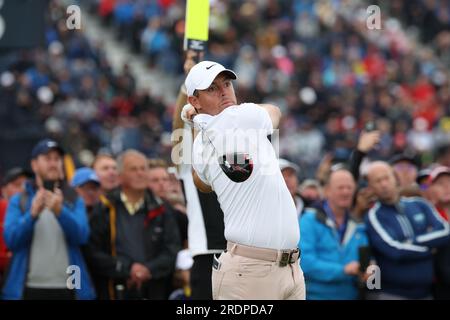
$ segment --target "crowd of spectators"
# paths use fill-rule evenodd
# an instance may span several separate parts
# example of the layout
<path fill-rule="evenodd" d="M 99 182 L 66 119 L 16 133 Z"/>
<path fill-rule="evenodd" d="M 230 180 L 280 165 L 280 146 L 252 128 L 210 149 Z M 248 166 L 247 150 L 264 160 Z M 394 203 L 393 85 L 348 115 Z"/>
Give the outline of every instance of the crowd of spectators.
<path fill-rule="evenodd" d="M 211 4 L 210 37 L 205 59 L 217 61 L 238 73 L 236 88 L 239 101 L 271 102 L 279 106 L 283 114 L 279 139 L 280 156 L 289 159 L 279 164 L 302 219 L 304 209 L 322 201 L 315 211 L 337 220 L 328 211 L 343 198 L 342 215 L 356 212 L 357 224 L 364 220 L 371 227 L 379 209 L 374 210 L 370 222 L 366 214 L 383 192 L 382 186 L 378 195 L 366 188 L 367 180 L 359 179 L 359 173 L 370 173 L 372 187 L 376 186 L 375 174 L 387 172 L 396 182 L 390 181 L 395 193 L 425 197 L 438 209 L 444 219 L 448 221 L 448 200 L 443 191 L 448 185 L 450 158 L 450 136 L 449 9 L 447 1 L 394 1 L 388 4 L 379 3 L 382 9 L 382 30 L 369 30 L 366 25 L 367 12 L 362 2 L 354 8 L 352 1 L 272 0 L 251 1 L 213 0 Z M 63 1 L 51 0 L 46 18 L 47 25 L 44 47 L 14 51 L 8 69 L 0 71 L 0 109 L 1 145 L 9 151 L 2 154 L 0 173 L 13 166 L 28 167 L 29 151 L 37 140 L 47 136 L 60 142 L 65 151 L 72 156 L 76 167 L 93 166 L 98 176 L 92 186 L 104 188 L 109 176 L 118 187 L 118 175 L 104 172 L 94 155 L 107 151 L 106 161 L 115 163 L 116 156 L 129 149 L 140 150 L 133 155 L 139 159 L 160 158 L 170 161 L 172 115 L 176 106 L 139 89 L 132 71 L 126 64 L 118 74 L 114 73 L 100 42 L 92 42 L 82 30 L 67 30 L 65 22 L 66 13 Z M 134 54 L 143 55 L 148 63 L 148 73 L 158 69 L 180 84 L 184 78 L 183 67 L 184 0 L 86 0 L 79 1 L 83 9 L 92 11 Z M 177 179 L 163 166 L 150 162 L 151 172 L 148 189 L 171 204 L 175 212 L 184 213 L 185 205 Z M 332 164 L 355 160 L 355 153 L 360 152 L 360 158 L 350 171 L 337 173 L 348 177 L 350 188 L 346 195 L 329 193 L 338 188 L 330 175 L 343 170 L 334 168 Z M 353 285 L 346 275 L 356 276 L 360 271 L 355 262 L 357 246 L 368 242 L 358 236 L 346 258 L 335 256 L 348 268 L 337 275 Z M 372 160 L 391 160 L 370 171 L 362 160 L 365 156 Z M 178 275 L 182 294 L 187 290 L 188 276 L 180 266 Z M 101 199 L 72 181 L 81 197 Z M 305 216 L 314 227 L 304 227 L 306 236 L 314 228 L 321 228 L 310 214 Z M 439 266 L 448 267 L 448 248 L 442 250 Z M 405 30 L 414 33 L 414 25 L 420 33 L 416 40 L 410 38 Z M 376 225 L 367 240 L 379 240 Z M 376 139 L 361 133 L 362 129 L 376 132 Z M 427 275 L 431 272 L 431 256 L 427 250 Z M 187 247 L 185 234 L 181 231 L 182 241 L 178 249 Z M 177 214 L 183 231 L 185 216 Z M 352 286 L 349 298 L 356 298 L 356 289 Z M 336 246 L 343 246 L 344 229 Z M 383 253 L 384 242 L 379 242 L 378 254 Z M 317 254 L 307 246 L 305 254 Z M 173 191 L 169 190 L 169 181 L 174 180 Z M 5 248 L 1 248 L 6 260 L 9 256 Z M 428 291 L 418 298 L 430 298 Z M 427 215 L 431 217 L 434 211 L 427 209 Z M 170 261 L 176 259 L 174 249 Z M 364 135 L 369 142 L 360 142 Z M 439 220 L 439 227 L 448 225 Z M 312 246 L 317 242 L 310 237 Z M 107 291 L 107 278 L 103 288 Z M 111 208 L 103 203 L 104 210 Z"/>
<path fill-rule="evenodd" d="M 367 122 L 374 121 L 382 133 L 382 142 L 377 153 L 382 160 L 406 148 L 420 154 L 425 163 L 430 163 L 436 149 L 450 139 L 450 97 L 448 68 L 443 67 L 444 59 L 436 60 L 432 49 L 416 48 L 400 30 L 398 21 L 402 21 L 405 25 L 416 24 L 424 34 L 435 25 L 424 24 L 427 14 L 415 15 L 423 6 L 430 8 L 429 15 L 439 13 L 439 32 L 433 41 L 445 36 L 447 26 L 445 1 L 395 1 L 382 11 L 383 30 L 367 30 L 362 9 L 350 7 L 346 1 L 314 1 L 306 0 L 272 1 L 229 1 L 211 1 L 210 38 L 205 59 L 214 60 L 234 69 L 240 76 L 236 84 L 239 101 L 273 102 L 282 108 L 284 118 L 280 130 L 280 155 L 297 163 L 308 172 L 313 173 L 322 157 L 329 151 L 338 160 L 347 159 L 359 133 Z M 18 54 L 15 62 L 2 77 L 3 125 L 9 136 L 20 135 L 17 139 L 34 138 L 45 131 L 58 140 L 74 155 L 77 164 L 88 164 L 99 149 L 106 148 L 115 154 L 128 148 L 137 148 L 149 156 L 158 156 L 169 160 L 172 105 L 163 103 L 161 98 L 136 89 L 136 80 L 126 64 L 120 74 L 114 74 L 100 43 L 92 43 L 81 30 L 66 30 L 64 22 L 65 8 L 60 1 L 50 1 L 45 47 Z M 182 80 L 182 45 L 185 1 L 167 0 L 161 1 L 100 0 L 80 2 L 93 12 L 134 52 L 148 57 L 150 73 L 155 67 L 173 76 L 174 82 Z M 437 45 L 437 57 L 450 56 L 438 54 L 447 47 Z M 397 15 L 399 20 L 388 19 L 388 14 Z"/>

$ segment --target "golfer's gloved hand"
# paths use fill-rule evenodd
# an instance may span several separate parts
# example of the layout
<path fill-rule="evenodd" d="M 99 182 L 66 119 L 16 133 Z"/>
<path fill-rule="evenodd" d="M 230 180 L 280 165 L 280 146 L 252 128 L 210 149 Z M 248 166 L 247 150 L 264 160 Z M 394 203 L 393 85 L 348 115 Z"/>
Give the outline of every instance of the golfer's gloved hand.
<path fill-rule="evenodd" d="M 186 104 L 183 108 L 181 112 L 181 119 L 186 123 L 192 127 L 194 125 L 193 123 L 193 119 L 194 117 L 197 113 L 194 107 L 190 104 Z"/>

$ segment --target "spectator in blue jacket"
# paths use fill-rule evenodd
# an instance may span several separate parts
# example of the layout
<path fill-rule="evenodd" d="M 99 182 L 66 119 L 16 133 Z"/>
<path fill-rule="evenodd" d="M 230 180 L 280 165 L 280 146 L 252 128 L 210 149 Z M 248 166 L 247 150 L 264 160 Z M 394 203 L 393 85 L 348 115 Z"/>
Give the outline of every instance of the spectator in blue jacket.
<path fill-rule="evenodd" d="M 422 198 L 400 198 L 392 166 L 384 162 L 378 161 L 370 165 L 367 176 L 369 185 L 379 199 L 366 217 L 367 230 L 377 263 L 381 272 L 381 289 L 376 298 L 381 299 L 431 299 L 431 289 L 433 278 L 433 262 L 432 249 L 448 243 L 449 227 L 430 204 Z"/>
<path fill-rule="evenodd" d="M 67 300 L 78 299 L 94 299 L 95 295 L 86 266 L 80 251 L 80 246 L 88 241 L 89 229 L 87 217 L 83 200 L 79 198 L 74 190 L 63 183 L 62 179 L 63 165 L 62 157 L 63 151 L 55 141 L 44 139 L 33 148 L 32 153 L 31 167 L 36 177 L 35 181 L 26 185 L 25 192 L 13 196 L 7 210 L 4 232 L 5 241 L 8 247 L 13 253 L 2 294 L 4 299 L 46 300 L 63 299 Z"/>
<path fill-rule="evenodd" d="M 351 173 L 346 168 L 341 168 L 331 173 L 325 187 L 325 201 L 315 208 L 306 208 L 304 213 L 300 219 L 301 239 L 299 244 L 302 253 L 301 266 L 304 272 L 306 285 L 306 299 L 358 299 L 358 283 L 360 272 L 360 268 L 358 252 L 360 246 L 367 246 L 368 241 L 363 224 L 357 222 L 351 217 L 350 212 L 355 186 L 355 182 Z"/>

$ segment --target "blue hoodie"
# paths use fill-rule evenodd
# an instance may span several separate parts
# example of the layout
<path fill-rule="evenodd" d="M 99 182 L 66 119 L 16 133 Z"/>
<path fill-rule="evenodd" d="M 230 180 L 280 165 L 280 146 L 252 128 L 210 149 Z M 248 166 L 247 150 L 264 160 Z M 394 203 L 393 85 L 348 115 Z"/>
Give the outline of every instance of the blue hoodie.
<path fill-rule="evenodd" d="M 30 249 L 33 236 L 34 225 L 36 221 L 31 215 L 30 210 L 35 191 L 31 184 L 27 183 L 25 192 L 27 193 L 27 202 L 25 206 L 26 210 L 23 212 L 20 204 L 22 197 L 20 193 L 12 197 L 7 210 L 4 228 L 4 235 L 5 241 L 8 247 L 13 253 L 8 270 L 8 274 L 2 292 L 2 299 L 10 300 L 22 298 L 28 271 Z M 72 206 L 65 201 L 58 220 L 65 235 L 66 239 L 70 264 L 80 267 L 80 289 L 75 289 L 77 299 L 95 299 L 95 292 L 90 279 L 89 274 L 79 247 L 87 242 L 89 235 L 89 227 L 84 202 L 78 196 Z"/>
<path fill-rule="evenodd" d="M 322 210 L 307 208 L 300 219 L 301 239 L 299 245 L 301 249 L 301 267 L 304 273 L 306 286 L 306 300 L 358 299 L 358 295 L 357 280 L 355 276 L 351 276 L 344 273 L 344 269 L 345 265 L 353 261 L 359 261 L 359 247 L 368 246 L 368 241 L 364 225 L 348 218 L 342 243 L 341 243 L 339 233 L 333 220 Z"/>
<path fill-rule="evenodd" d="M 415 299 L 425 298 L 431 295 L 431 287 L 433 279 L 433 264 L 432 249 L 442 245 L 448 243 L 449 228 L 447 223 L 442 219 L 433 207 L 421 198 L 401 198 L 397 204 L 389 205 L 377 202 L 366 217 L 367 231 L 374 255 L 381 272 L 381 290 L 391 294 L 398 295 L 406 298 Z"/>

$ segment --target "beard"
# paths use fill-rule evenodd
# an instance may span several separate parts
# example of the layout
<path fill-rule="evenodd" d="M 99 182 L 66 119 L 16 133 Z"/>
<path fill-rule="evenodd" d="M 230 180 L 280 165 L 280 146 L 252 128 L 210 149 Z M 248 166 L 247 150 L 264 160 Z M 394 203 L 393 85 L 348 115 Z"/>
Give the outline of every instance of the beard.
<path fill-rule="evenodd" d="M 59 172 L 51 170 L 52 171 L 39 172 L 35 174 L 40 177 L 40 179 L 44 181 L 46 180 L 51 181 L 55 181 L 60 180 L 60 176 Z"/>

